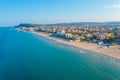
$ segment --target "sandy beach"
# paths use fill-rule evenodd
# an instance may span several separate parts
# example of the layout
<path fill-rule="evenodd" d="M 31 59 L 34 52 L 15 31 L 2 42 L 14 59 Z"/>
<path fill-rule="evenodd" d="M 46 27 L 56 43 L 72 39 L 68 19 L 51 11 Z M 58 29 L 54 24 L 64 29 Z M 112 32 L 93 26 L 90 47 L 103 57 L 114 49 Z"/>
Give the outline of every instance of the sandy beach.
<path fill-rule="evenodd" d="M 54 40 L 61 43 L 76 47 L 78 47 L 78 48 L 90 51 L 100 54 L 102 54 L 110 57 L 115 58 L 120 60 L 120 46 L 118 45 L 114 46 L 110 48 L 103 48 L 99 45 L 93 43 L 81 42 L 74 42 L 76 41 L 70 42 L 65 39 L 59 38 L 52 36 L 49 35 L 51 34 L 39 32 L 32 32 L 32 33 L 45 37 L 49 39 Z"/>

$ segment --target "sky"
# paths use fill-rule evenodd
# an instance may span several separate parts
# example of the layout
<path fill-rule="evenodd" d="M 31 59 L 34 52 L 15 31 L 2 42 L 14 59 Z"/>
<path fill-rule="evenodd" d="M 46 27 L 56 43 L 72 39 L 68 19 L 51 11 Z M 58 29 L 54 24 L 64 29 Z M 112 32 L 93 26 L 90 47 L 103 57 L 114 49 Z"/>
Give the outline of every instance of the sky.
<path fill-rule="evenodd" d="M 0 0 L 0 26 L 11 26 L 16 25 L 20 23 L 31 23 L 42 24 L 59 23 L 79 22 L 96 22 L 113 21 L 120 21 L 120 0 Z"/>

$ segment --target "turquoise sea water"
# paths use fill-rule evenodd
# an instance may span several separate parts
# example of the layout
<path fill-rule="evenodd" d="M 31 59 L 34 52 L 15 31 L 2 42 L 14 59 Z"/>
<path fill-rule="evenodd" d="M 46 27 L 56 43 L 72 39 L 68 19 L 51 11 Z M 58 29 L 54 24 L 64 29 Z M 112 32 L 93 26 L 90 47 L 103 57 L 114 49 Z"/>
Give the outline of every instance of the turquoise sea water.
<path fill-rule="evenodd" d="M 66 45 L 59 43 L 31 33 L 27 32 L 21 32 L 17 31 L 13 28 L 0 28 L 0 80 L 120 80 L 120 61 L 114 59 L 109 57 L 97 54 L 90 52 L 85 51 Z"/>

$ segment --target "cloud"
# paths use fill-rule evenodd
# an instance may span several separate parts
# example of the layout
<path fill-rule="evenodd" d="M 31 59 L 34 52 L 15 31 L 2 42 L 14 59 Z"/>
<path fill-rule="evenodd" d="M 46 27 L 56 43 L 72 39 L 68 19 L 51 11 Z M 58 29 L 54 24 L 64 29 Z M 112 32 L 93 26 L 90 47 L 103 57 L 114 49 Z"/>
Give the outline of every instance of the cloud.
<path fill-rule="evenodd" d="M 114 5 L 105 5 L 104 8 L 120 8 L 120 4 L 116 4 Z"/>

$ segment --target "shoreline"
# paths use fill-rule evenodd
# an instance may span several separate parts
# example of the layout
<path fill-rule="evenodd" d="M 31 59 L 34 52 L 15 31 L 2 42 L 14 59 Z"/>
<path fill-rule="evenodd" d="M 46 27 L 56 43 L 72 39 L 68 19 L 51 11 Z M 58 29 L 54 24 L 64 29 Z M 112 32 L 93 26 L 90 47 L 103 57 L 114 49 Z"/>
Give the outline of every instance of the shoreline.
<path fill-rule="evenodd" d="M 110 48 L 101 48 L 101 46 L 93 43 L 81 42 L 72 42 L 68 41 L 65 39 L 57 37 L 51 36 L 50 34 L 42 32 L 32 32 L 30 33 L 36 34 L 40 36 L 42 36 L 49 39 L 53 40 L 60 43 L 66 44 L 70 46 L 77 47 L 77 48 L 92 52 L 96 53 L 97 54 L 102 54 L 106 56 L 108 56 L 114 58 L 118 60 L 120 60 L 120 46 L 118 45 L 114 46 Z"/>

